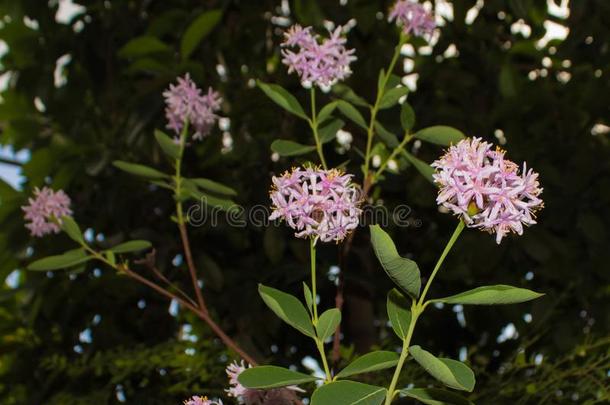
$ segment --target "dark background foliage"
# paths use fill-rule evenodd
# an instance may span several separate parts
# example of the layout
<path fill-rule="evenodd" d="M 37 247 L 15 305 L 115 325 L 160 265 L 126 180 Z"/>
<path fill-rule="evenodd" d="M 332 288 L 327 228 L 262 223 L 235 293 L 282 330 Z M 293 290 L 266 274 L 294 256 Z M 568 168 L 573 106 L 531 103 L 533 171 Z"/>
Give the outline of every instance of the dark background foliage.
<path fill-rule="evenodd" d="M 305 105 L 306 94 L 280 62 L 281 17 L 319 27 L 325 18 L 342 24 L 355 17 L 357 24 L 348 37 L 359 58 L 347 85 L 371 101 L 379 68 L 387 65 L 398 35 L 383 15 L 391 2 L 350 0 L 343 7 L 339 1 L 290 1 L 290 15 L 283 15 L 280 0 L 156 1 L 82 1 L 85 10 L 66 24 L 56 22 L 57 1 L 5 0 L 0 2 L 0 37 L 9 47 L 1 61 L 2 72 L 11 72 L 0 105 L 0 144 L 31 151 L 31 158 L 20 166 L 25 180 L 20 191 L 0 182 L 0 280 L 11 275 L 13 282 L 2 287 L 0 298 L 0 396 L 2 404 L 176 403 L 194 392 L 220 396 L 226 383 L 223 368 L 229 355 L 206 327 L 188 313 L 175 311 L 164 298 L 109 270 L 93 265 L 80 272 L 28 273 L 22 270 L 30 260 L 72 248 L 65 235 L 32 240 L 24 228 L 20 208 L 35 185 L 65 189 L 72 198 L 76 219 L 105 246 L 130 238 L 146 238 L 155 244 L 159 266 L 170 278 L 189 286 L 176 229 L 169 219 L 173 208 L 171 195 L 114 169 L 110 162 L 120 158 L 170 170 L 151 134 L 165 125 L 161 93 L 176 76 L 189 71 L 198 84 L 215 87 L 224 97 L 222 115 L 231 119 L 232 150 L 223 152 L 221 130 L 187 150 L 186 175 L 209 177 L 238 189 L 237 201 L 247 207 L 268 203 L 270 176 L 294 165 L 295 159 L 272 161 L 269 146 L 277 137 L 305 142 L 311 137 L 306 126 L 271 103 L 253 83 L 253 79 L 279 83 L 295 93 Z M 456 358 L 461 351 L 480 375 L 473 399 L 482 404 L 594 403 L 608 400 L 608 336 L 610 163 L 608 132 L 591 134 L 597 124 L 610 125 L 610 55 L 609 51 L 610 3 L 606 0 L 572 0 L 567 20 L 549 14 L 544 0 L 502 0 L 485 2 L 473 23 L 463 22 L 475 0 L 453 0 L 453 21 L 447 21 L 431 54 L 413 56 L 418 87 L 408 98 L 417 115 L 416 128 L 443 123 L 494 142 L 498 128 L 504 133 L 509 157 L 540 171 L 546 205 L 536 226 L 496 247 L 492 236 L 475 231 L 464 232 L 432 291 L 435 297 L 486 284 L 515 284 L 547 293 L 541 300 L 514 306 L 431 309 L 424 317 L 414 339 L 432 351 Z M 222 218 L 217 226 L 190 227 L 196 258 L 205 280 L 204 292 L 216 318 L 250 352 L 267 361 L 301 367 L 301 358 L 312 351 L 309 341 L 283 324 L 264 307 L 255 290 L 258 281 L 299 294 L 308 269 L 307 243 L 293 238 L 286 227 L 230 227 Z M 385 295 L 391 284 L 374 259 L 365 227 L 357 231 L 352 252 L 345 268 L 346 292 L 344 358 L 375 345 L 393 348 L 398 344 L 386 324 Z M 402 167 L 401 174 L 389 174 L 373 193 L 388 207 L 409 204 L 416 226 L 389 229 L 403 254 L 414 257 L 426 276 L 455 226 L 455 218 L 437 211 L 434 188 L 411 167 Z M 186 59 L 179 53 L 184 32 L 199 14 L 212 9 L 223 10 L 220 22 Z M 347 169 L 361 178 L 357 150 L 364 148 L 365 134 L 347 123 L 355 139 L 351 151 L 343 156 L 326 147 L 332 165 L 351 159 Z M 568 38 L 537 47 L 549 19 L 569 28 Z M 327 245 L 319 252 L 322 275 L 337 263 L 337 246 Z M 334 305 L 335 284 L 330 279 L 321 283 L 322 307 Z M 438 147 L 424 145 L 414 152 L 428 163 L 442 153 Z M 408 365 L 403 384 L 432 382 Z M 400 132 L 397 109 L 382 114 L 389 130 Z M 511 31 L 511 25 L 521 19 L 532 28 L 529 37 Z M 503 343 L 496 340 L 509 323 L 518 333 Z M 63 55 L 71 55 L 68 63 L 58 69 L 55 62 Z M 451 57 L 442 56 L 452 44 L 459 52 Z M 44 112 L 35 107 L 36 97 L 45 105 Z M 57 72 L 66 82 L 55 86 Z"/>

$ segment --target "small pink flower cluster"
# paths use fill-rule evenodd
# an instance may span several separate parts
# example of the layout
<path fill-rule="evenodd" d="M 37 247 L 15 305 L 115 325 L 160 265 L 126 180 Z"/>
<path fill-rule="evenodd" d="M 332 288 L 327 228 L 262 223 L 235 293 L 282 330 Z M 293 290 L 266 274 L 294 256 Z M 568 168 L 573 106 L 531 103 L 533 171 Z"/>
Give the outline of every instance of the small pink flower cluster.
<path fill-rule="evenodd" d="M 184 405 L 223 405 L 222 401 L 221 400 L 213 401 L 208 399 L 207 397 L 193 396 L 193 397 L 189 399 L 184 401 Z"/>
<path fill-rule="evenodd" d="M 345 174 L 337 169 L 323 170 L 315 168 L 295 168 L 290 172 L 286 172 L 280 177 L 273 177 L 273 186 L 271 192 L 271 198 L 274 210 L 269 219 L 273 220 L 279 218 L 284 219 L 290 227 L 298 231 L 295 235 L 301 238 L 311 237 L 315 240 L 319 239 L 325 242 L 334 241 L 338 242 L 344 239 L 359 223 L 361 195 L 359 187 L 351 181 L 352 176 Z"/>
<path fill-rule="evenodd" d="M 170 84 L 170 87 L 163 94 L 166 105 L 165 113 L 168 121 L 167 127 L 171 129 L 179 136 L 186 122 L 194 128 L 195 132 L 193 136 L 194 139 L 200 139 L 209 134 L 218 117 L 215 113 L 220 109 L 220 104 L 222 100 L 218 93 L 209 88 L 207 94 L 202 94 L 202 92 L 191 79 L 188 73 L 182 78 L 177 78 L 178 85 Z"/>
<path fill-rule="evenodd" d="M 350 63 L 357 59 L 354 55 L 354 49 L 345 48 L 346 40 L 342 35 L 343 27 L 339 26 L 333 31 L 329 31 L 331 37 L 321 40 L 318 35 L 312 33 L 312 27 L 302 27 L 298 24 L 289 28 L 285 34 L 285 39 L 282 45 L 285 49 L 282 50 L 283 62 L 288 68 L 289 73 L 296 72 L 299 76 L 303 87 L 310 88 L 313 84 L 326 92 L 337 82 L 346 78 L 351 74 Z M 298 47 L 297 52 L 285 48 Z"/>
<path fill-rule="evenodd" d="M 247 368 L 242 360 L 241 364 L 236 362 L 229 365 L 226 370 L 231 388 L 226 390 L 228 396 L 236 398 L 239 404 L 248 405 L 290 405 L 294 404 L 297 397 L 296 392 L 305 392 L 296 386 L 266 390 L 262 390 L 250 389 L 245 387 L 239 383 L 238 376 Z"/>
<path fill-rule="evenodd" d="M 431 165 L 438 170 L 433 179 L 441 187 L 436 202 L 462 218 L 469 227 L 478 228 L 495 234 L 498 245 L 507 233 L 515 232 L 521 236 L 524 225 L 528 226 L 536 223 L 534 213 L 543 207 L 543 202 L 539 197 L 542 191 L 539 185 L 537 173 L 523 165 L 523 173 L 519 174 L 519 167 L 511 161 L 504 158 L 505 152 L 499 149 L 492 151 L 492 145 L 477 138 L 463 140 L 453 146 L 438 160 Z"/>
<path fill-rule="evenodd" d="M 407 35 L 412 34 L 418 36 L 431 35 L 433 32 L 436 26 L 433 16 L 429 14 L 421 4 L 408 0 L 399 0 L 394 5 L 390 11 L 389 17 L 389 21 L 396 20 L 398 26 L 402 27 L 403 32 Z"/>
<path fill-rule="evenodd" d="M 60 233 L 61 217 L 73 215 L 70 206 L 71 200 L 66 193 L 62 190 L 55 192 L 46 186 L 41 189 L 35 187 L 34 196 L 28 199 L 29 205 L 23 206 L 22 209 L 25 213 L 24 217 L 26 221 L 31 221 L 25 225 L 30 231 L 32 236 L 40 237 L 52 233 Z"/>

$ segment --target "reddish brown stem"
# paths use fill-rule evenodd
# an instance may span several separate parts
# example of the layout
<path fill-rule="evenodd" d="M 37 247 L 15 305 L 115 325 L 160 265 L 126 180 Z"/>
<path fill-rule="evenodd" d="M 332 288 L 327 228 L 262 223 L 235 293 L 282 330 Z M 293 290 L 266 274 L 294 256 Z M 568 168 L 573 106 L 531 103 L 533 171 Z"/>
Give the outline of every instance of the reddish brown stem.
<path fill-rule="evenodd" d="M 197 277 L 197 273 L 195 265 L 193 259 L 190 244 L 186 227 L 183 221 L 178 223 L 179 228 L 184 251 L 187 264 L 190 273 L 191 279 L 196 295 L 199 307 L 203 312 L 207 313 L 208 311 L 207 307 L 205 303 Z"/>
<path fill-rule="evenodd" d="M 182 298 L 153 282 L 124 266 L 119 269 L 130 277 L 156 291 L 170 300 L 176 300 L 178 303 L 192 312 L 205 322 L 221 340 L 225 345 L 234 351 L 247 362 L 254 366 L 258 363 L 249 355 L 239 347 L 233 339 L 229 337 L 211 317 L 207 311 L 205 312 Z"/>

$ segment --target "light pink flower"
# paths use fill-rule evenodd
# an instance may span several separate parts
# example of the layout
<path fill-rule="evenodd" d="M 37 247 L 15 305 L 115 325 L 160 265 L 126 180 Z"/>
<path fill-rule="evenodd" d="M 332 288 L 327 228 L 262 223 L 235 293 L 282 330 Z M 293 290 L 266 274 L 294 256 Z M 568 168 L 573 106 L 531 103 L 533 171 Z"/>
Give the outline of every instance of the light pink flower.
<path fill-rule="evenodd" d="M 300 78 L 302 85 L 307 88 L 315 85 L 327 92 L 337 82 L 346 78 L 351 74 L 350 63 L 357 59 L 354 55 L 354 50 L 345 48 L 346 40 L 342 35 L 343 27 L 339 26 L 333 31 L 329 31 L 330 37 L 322 39 L 316 34 L 312 33 L 312 27 L 302 27 L 298 24 L 291 27 L 284 33 L 285 39 L 282 45 L 282 62 L 287 65 L 289 73 L 296 72 Z M 297 48 L 296 50 L 286 48 Z"/>
<path fill-rule="evenodd" d="M 218 93 L 209 88 L 207 94 L 202 94 L 202 92 L 191 79 L 188 73 L 183 77 L 177 78 L 177 84 L 170 84 L 170 88 L 163 93 L 166 105 L 165 113 L 168 121 L 167 127 L 172 130 L 179 136 L 187 119 L 190 127 L 195 130 L 193 137 L 195 139 L 201 139 L 209 133 L 219 117 L 214 113 L 220 109 L 220 104 L 222 100 Z"/>
<path fill-rule="evenodd" d="M 246 367 L 242 359 L 241 363 L 234 362 L 228 365 L 226 371 L 229 378 L 230 389 L 225 390 L 230 397 L 236 398 L 239 404 L 246 405 L 292 405 L 296 403 L 297 397 L 296 392 L 305 392 L 296 386 L 290 386 L 282 388 L 264 390 L 248 389 L 238 382 L 238 375 L 251 366 Z"/>
<path fill-rule="evenodd" d="M 302 238 L 310 237 L 325 242 L 333 241 L 340 242 L 353 230 L 359 225 L 361 195 L 359 187 L 351 181 L 352 176 L 335 169 L 325 170 L 314 168 L 295 168 L 290 172 L 285 172 L 281 177 L 273 177 L 272 182 L 271 198 L 274 210 L 269 219 L 284 219 L 289 226 L 297 231 L 295 236 Z"/>
<path fill-rule="evenodd" d="M 184 405 L 223 405 L 222 401 L 219 399 L 216 401 L 209 400 L 207 397 L 193 396 L 193 397 L 189 399 L 184 401 Z"/>
<path fill-rule="evenodd" d="M 398 0 L 394 5 L 390 11 L 389 17 L 389 21 L 396 20 L 397 25 L 402 28 L 403 32 L 407 35 L 411 34 L 418 36 L 431 35 L 433 32 L 436 26 L 433 16 L 427 12 L 421 4 L 410 0 Z"/>
<path fill-rule="evenodd" d="M 37 188 L 34 189 L 34 197 L 28 199 L 28 205 L 21 207 L 25 213 L 24 219 L 30 222 L 25 225 L 30 231 L 32 236 L 40 237 L 52 233 L 59 233 L 61 229 L 62 217 L 72 215 L 72 211 L 70 208 L 71 201 L 67 194 L 62 190 L 55 192 L 46 186 L 41 189 Z"/>
<path fill-rule="evenodd" d="M 505 152 L 499 149 L 492 150 L 492 145 L 477 138 L 461 140 L 457 145 L 451 146 L 443 156 L 431 165 L 438 170 L 433 177 L 440 189 L 436 202 L 463 219 L 469 227 L 477 228 L 496 234 L 496 242 L 499 244 L 504 236 L 511 232 L 522 235 L 524 226 L 535 225 L 535 213 L 543 207 L 543 202 L 539 197 L 543 189 L 539 187 L 538 174 L 531 169 L 528 170 L 524 162 L 521 175 L 517 164 L 504 158 Z"/>

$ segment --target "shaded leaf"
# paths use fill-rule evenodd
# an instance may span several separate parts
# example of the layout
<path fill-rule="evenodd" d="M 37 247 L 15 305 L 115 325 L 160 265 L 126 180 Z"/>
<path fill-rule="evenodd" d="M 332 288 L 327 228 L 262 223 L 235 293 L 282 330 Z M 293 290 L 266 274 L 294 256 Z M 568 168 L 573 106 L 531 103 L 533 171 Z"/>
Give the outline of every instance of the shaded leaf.
<path fill-rule="evenodd" d="M 310 145 L 305 145 L 289 140 L 278 139 L 274 141 L 271 145 L 271 150 L 278 153 L 281 156 L 295 156 L 305 154 L 310 152 L 316 150 L 316 146 Z"/>
<path fill-rule="evenodd" d="M 173 139 L 163 132 L 159 130 L 155 130 L 154 135 L 157 141 L 161 148 L 170 158 L 174 159 L 178 159 L 180 156 L 180 147 Z"/>
<path fill-rule="evenodd" d="M 196 185 L 196 186 L 208 191 L 222 195 L 229 196 L 236 196 L 237 192 L 234 189 L 223 184 L 206 178 L 192 178 L 194 179 L 187 179 Z"/>
<path fill-rule="evenodd" d="M 84 238 L 79 226 L 71 216 L 65 216 L 61 218 L 61 227 L 64 232 L 73 240 L 79 243 L 84 243 Z"/>
<path fill-rule="evenodd" d="M 409 132 L 413 127 L 415 123 L 415 114 L 412 108 L 409 103 L 405 101 L 401 106 L 400 119 L 402 128 L 405 132 Z"/>
<path fill-rule="evenodd" d="M 148 166 L 121 161 L 114 161 L 113 165 L 119 169 L 134 175 L 154 179 L 160 179 L 170 177 L 168 175 Z"/>
<path fill-rule="evenodd" d="M 409 89 L 405 86 L 400 86 L 402 87 L 397 87 L 386 90 L 381 100 L 380 99 L 379 109 L 386 109 L 392 107 L 398 103 L 399 99 L 409 93 Z"/>
<path fill-rule="evenodd" d="M 353 105 L 348 102 L 343 100 L 337 101 L 337 106 L 341 113 L 345 115 L 346 117 L 359 126 L 364 129 L 367 129 L 367 124 L 365 120 L 361 114 Z"/>
<path fill-rule="evenodd" d="M 387 313 L 392 327 L 397 336 L 403 341 L 407 335 L 410 322 L 412 317 L 409 304 L 406 298 L 396 289 L 392 289 L 388 294 L 387 299 Z"/>
<path fill-rule="evenodd" d="M 416 169 L 421 174 L 430 182 L 435 185 L 433 175 L 436 171 L 427 163 L 417 158 L 408 152 L 403 149 L 402 153 L 406 158 Z"/>
<path fill-rule="evenodd" d="M 360 374 L 394 367 L 398 363 L 399 357 L 399 353 L 388 351 L 373 351 L 375 352 L 368 353 L 358 358 L 352 362 L 337 374 L 335 378 L 344 378 L 348 376 Z"/>
<path fill-rule="evenodd" d="M 367 107 L 370 105 L 364 99 L 356 94 L 351 88 L 346 85 L 342 83 L 339 83 L 332 87 L 332 91 L 338 96 L 344 100 L 354 105 L 357 105 L 363 107 Z"/>
<path fill-rule="evenodd" d="M 451 388 L 468 391 L 472 391 L 475 384 L 475 379 L 474 374 L 470 368 L 463 363 L 452 359 L 442 358 L 438 358 L 429 352 L 416 345 L 409 348 L 409 352 L 416 361 L 431 375 L 439 381 Z"/>
<path fill-rule="evenodd" d="M 259 284 L 259 293 L 266 304 L 276 315 L 302 333 L 315 339 L 316 335 L 306 309 L 298 299 L 291 295 L 270 287 Z"/>
<path fill-rule="evenodd" d="M 92 259 L 83 249 L 74 249 L 66 252 L 60 255 L 49 256 L 32 262 L 27 268 L 28 270 L 37 271 L 48 271 L 68 268 L 88 261 Z"/>
<path fill-rule="evenodd" d="M 299 102 L 295 97 L 282 87 L 276 84 L 267 84 L 257 80 L 258 87 L 270 98 L 277 104 L 286 110 L 306 120 L 309 119 L 308 118 Z"/>
<path fill-rule="evenodd" d="M 125 242 L 115 246 L 109 249 L 109 251 L 116 254 L 119 253 L 124 253 L 144 250 L 152 247 L 152 245 L 149 241 L 143 240 L 133 240 L 131 241 Z"/>
<path fill-rule="evenodd" d="M 387 391 L 385 388 L 370 385 L 351 381 L 337 381 L 319 387 L 313 394 L 311 398 L 311 405 L 379 405 L 385 398 Z"/>
<path fill-rule="evenodd" d="M 158 53 L 167 53 L 171 51 L 171 48 L 166 44 L 157 38 L 152 36 L 141 36 L 132 39 L 128 42 L 118 51 L 118 55 L 123 58 L 131 58 Z"/>
<path fill-rule="evenodd" d="M 400 143 L 396 135 L 389 131 L 380 123 L 377 120 L 374 125 L 375 132 L 384 143 L 385 144 L 392 149 L 397 147 Z"/>
<path fill-rule="evenodd" d="M 345 122 L 340 119 L 334 119 L 326 125 L 319 129 L 320 141 L 322 144 L 327 143 L 335 139 L 336 133 L 344 126 Z"/>
<path fill-rule="evenodd" d="M 465 135 L 460 131 L 454 128 L 447 126 L 439 125 L 425 128 L 418 131 L 413 135 L 418 139 L 428 142 L 444 146 L 449 146 L 456 143 L 465 138 Z"/>
<path fill-rule="evenodd" d="M 337 308 L 329 309 L 320 315 L 316 328 L 317 334 L 319 339 L 323 342 L 328 338 L 333 335 L 341 321 L 341 312 Z"/>
<path fill-rule="evenodd" d="M 189 26 L 182 37 L 181 44 L 181 54 L 183 59 L 188 59 L 189 57 L 199 44 L 214 28 L 220 21 L 222 14 L 221 10 L 216 9 L 205 12 L 198 16 Z"/>
<path fill-rule="evenodd" d="M 239 383 L 248 388 L 255 389 L 266 389 L 282 387 L 317 381 L 316 377 L 284 368 L 275 366 L 267 365 L 269 366 L 260 366 L 248 368 L 238 375 L 238 379 Z"/>
<path fill-rule="evenodd" d="M 415 298 L 419 296 L 421 284 L 419 268 L 415 262 L 409 259 L 401 257 L 398 252 L 394 243 L 388 234 L 378 225 L 370 225 L 371 241 L 376 255 L 383 268 L 391 279 L 404 291 L 411 296 Z"/>
<path fill-rule="evenodd" d="M 507 285 L 494 285 L 492 286 L 483 286 L 451 296 L 432 300 L 435 302 L 441 302 L 451 304 L 476 305 L 487 305 L 510 304 L 525 302 L 538 298 L 545 295 L 528 289 L 515 287 Z"/>

